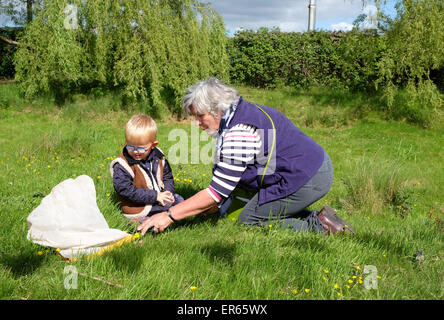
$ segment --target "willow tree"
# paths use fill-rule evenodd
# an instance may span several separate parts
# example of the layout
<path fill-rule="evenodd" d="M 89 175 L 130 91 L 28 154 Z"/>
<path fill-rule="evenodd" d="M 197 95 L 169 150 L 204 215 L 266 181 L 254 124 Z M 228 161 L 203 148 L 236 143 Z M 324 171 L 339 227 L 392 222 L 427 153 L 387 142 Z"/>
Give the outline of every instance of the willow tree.
<path fill-rule="evenodd" d="M 402 113 L 410 120 L 421 123 L 426 126 L 430 125 L 434 117 L 443 111 L 443 102 L 439 90 L 431 78 L 431 71 L 444 72 L 444 25 L 442 21 L 444 14 L 444 2 L 440 0 L 396 0 L 397 16 L 389 23 L 389 27 L 385 34 L 387 50 L 379 63 L 380 75 L 377 85 L 381 87 L 385 93 L 386 102 L 392 113 L 396 113 L 400 111 L 395 109 L 403 108 Z M 399 96 L 399 86 L 404 88 L 408 96 L 397 103 Z"/>
<path fill-rule="evenodd" d="M 179 102 L 185 88 L 198 80 L 214 75 L 226 80 L 228 75 L 228 58 L 225 49 L 226 38 L 223 19 L 207 5 L 191 0 L 104 0 L 98 1 L 86 0 L 48 0 L 43 2 L 42 9 L 30 24 L 26 26 L 15 60 L 17 72 L 16 76 L 26 97 L 31 97 L 43 93 L 49 93 L 62 89 L 68 92 L 80 88 L 97 87 L 116 88 L 122 91 L 124 95 L 136 99 L 149 100 L 155 107 L 163 104 L 163 96 L 169 96 L 173 111 L 178 111 Z"/>

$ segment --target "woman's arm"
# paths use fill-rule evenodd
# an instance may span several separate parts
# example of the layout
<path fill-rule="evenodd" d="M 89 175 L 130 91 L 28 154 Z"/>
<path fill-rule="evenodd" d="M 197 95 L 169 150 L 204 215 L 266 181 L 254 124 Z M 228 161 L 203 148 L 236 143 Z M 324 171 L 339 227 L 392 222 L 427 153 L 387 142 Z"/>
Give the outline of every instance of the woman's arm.
<path fill-rule="evenodd" d="M 170 208 L 170 214 L 174 220 L 181 220 L 191 216 L 193 216 L 208 210 L 214 208 L 217 204 L 205 189 L 200 191 L 196 194 L 190 198 Z M 144 235 L 150 228 L 154 227 L 155 232 L 162 232 L 174 221 L 169 218 L 167 212 L 162 212 L 153 216 L 148 219 L 137 228 Z"/>

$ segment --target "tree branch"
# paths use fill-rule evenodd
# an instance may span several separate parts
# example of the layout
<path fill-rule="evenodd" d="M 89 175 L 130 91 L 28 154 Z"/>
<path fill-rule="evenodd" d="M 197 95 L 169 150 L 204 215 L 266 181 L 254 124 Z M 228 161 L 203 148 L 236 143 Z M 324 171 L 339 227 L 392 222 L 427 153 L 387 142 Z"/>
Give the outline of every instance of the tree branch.
<path fill-rule="evenodd" d="M 0 36 L 0 40 L 1 40 L 9 44 L 17 46 L 19 45 L 19 43 L 13 40 L 7 38 L 1 35 Z"/>

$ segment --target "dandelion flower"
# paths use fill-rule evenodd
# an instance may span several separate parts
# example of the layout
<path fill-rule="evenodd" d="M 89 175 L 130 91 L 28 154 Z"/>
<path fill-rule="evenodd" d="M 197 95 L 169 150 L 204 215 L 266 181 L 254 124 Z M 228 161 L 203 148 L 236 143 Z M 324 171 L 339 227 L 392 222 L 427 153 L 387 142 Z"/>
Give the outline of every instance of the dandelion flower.
<path fill-rule="evenodd" d="M 339 289 L 341 287 L 337 284 L 333 284 L 335 285 L 333 286 L 335 289 Z"/>
<path fill-rule="evenodd" d="M 49 166 L 48 164 L 47 168 L 51 168 L 50 164 Z"/>
<path fill-rule="evenodd" d="M 204 177 L 207 175 L 204 173 L 201 175 Z"/>
<path fill-rule="evenodd" d="M 44 253 L 42 251 L 38 251 L 37 254 L 38 255 L 42 255 Z"/>
<path fill-rule="evenodd" d="M 307 292 L 307 295 L 310 291 L 310 289 L 305 289 L 306 290 L 304 290 L 306 294 Z"/>
<path fill-rule="evenodd" d="M 327 277 L 323 276 L 323 280 L 326 281 L 328 280 Z"/>
<path fill-rule="evenodd" d="M 60 252 L 60 248 L 58 248 L 57 247 L 56 252 Z"/>
<path fill-rule="evenodd" d="M 292 289 L 292 294 L 296 295 L 298 292 L 298 290 L 294 289 L 293 291 Z"/>
<path fill-rule="evenodd" d="M 361 285 L 363 283 L 362 279 L 359 279 L 358 281 Z"/>
<path fill-rule="evenodd" d="M 352 288 L 348 285 L 345 286 L 349 289 Z"/>
<path fill-rule="evenodd" d="M 272 228 L 272 224 L 271 224 L 267 226 L 270 228 Z"/>
<path fill-rule="evenodd" d="M 348 283 L 351 284 L 353 283 L 353 280 L 348 280 Z"/>
<path fill-rule="evenodd" d="M 326 272 L 326 274 L 329 273 L 329 270 L 325 269 L 323 270 L 325 274 Z"/>
<path fill-rule="evenodd" d="M 197 287 L 195 286 L 190 286 L 190 290 L 193 291 L 197 289 Z"/>
<path fill-rule="evenodd" d="M 381 276 L 377 275 L 377 279 L 381 279 Z"/>
<path fill-rule="evenodd" d="M 101 179 L 101 176 L 97 176 L 97 179 Z"/>
<path fill-rule="evenodd" d="M 336 293 L 338 294 L 336 295 L 341 296 L 341 293 L 339 292 Z"/>
<path fill-rule="evenodd" d="M 106 196 L 109 197 L 110 197 L 110 193 L 106 193 Z"/>
<path fill-rule="evenodd" d="M 352 276 L 353 280 L 354 279 L 358 278 L 356 276 Z"/>

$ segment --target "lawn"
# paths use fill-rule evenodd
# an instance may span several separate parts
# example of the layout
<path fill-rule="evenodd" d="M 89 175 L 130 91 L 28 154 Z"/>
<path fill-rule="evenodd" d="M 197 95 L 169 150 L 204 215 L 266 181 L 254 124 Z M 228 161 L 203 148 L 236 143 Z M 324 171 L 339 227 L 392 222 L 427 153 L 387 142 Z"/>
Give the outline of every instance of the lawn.
<path fill-rule="evenodd" d="M 443 144 L 444 130 L 440 119 L 434 127 L 426 129 L 401 121 L 387 120 L 378 110 L 373 99 L 364 95 L 340 94 L 324 90 L 294 91 L 288 89 L 262 90 L 241 86 L 240 91 L 245 99 L 279 109 L 306 133 L 322 145 L 332 158 L 335 172 L 335 181 L 329 194 L 312 207 L 318 209 L 327 204 L 337 209 L 339 216 L 349 222 L 356 232 L 354 236 L 326 236 L 308 233 L 293 233 L 271 224 L 264 228 L 245 227 L 228 218 L 220 219 L 216 216 L 200 216 L 179 222 L 160 235 L 147 235 L 94 259 L 81 259 L 69 264 L 55 254 L 52 248 L 44 248 L 27 240 L 27 217 L 55 185 L 66 179 L 85 174 L 94 179 L 98 206 L 111 228 L 130 230 L 120 212 L 109 171 L 109 164 L 120 152 L 124 142 L 123 127 L 131 115 L 147 107 L 142 105 L 121 106 L 119 99 L 113 96 L 94 97 L 78 95 L 62 106 L 55 106 L 49 97 L 27 102 L 19 97 L 15 84 L 0 85 L 0 197 L 1 201 L 0 248 L 0 299 L 271 299 L 275 300 L 334 299 L 443 299 L 444 185 Z M 186 132 L 188 153 L 172 164 L 177 192 L 186 198 L 207 186 L 211 180 L 211 164 L 191 161 L 198 141 L 201 161 L 211 146 L 204 136 L 194 134 L 189 119 L 178 120 L 160 113 L 158 120 L 160 146 L 169 158 L 174 158 L 180 132 Z M 67 290 L 64 285 L 66 266 L 74 266 L 79 274 L 77 288 Z M 424 262 L 418 263 L 413 257 L 418 250 L 424 250 Z M 371 287 L 367 285 L 370 278 L 376 280 Z"/>

